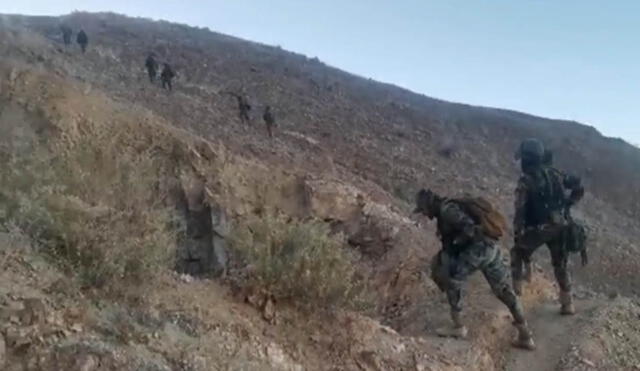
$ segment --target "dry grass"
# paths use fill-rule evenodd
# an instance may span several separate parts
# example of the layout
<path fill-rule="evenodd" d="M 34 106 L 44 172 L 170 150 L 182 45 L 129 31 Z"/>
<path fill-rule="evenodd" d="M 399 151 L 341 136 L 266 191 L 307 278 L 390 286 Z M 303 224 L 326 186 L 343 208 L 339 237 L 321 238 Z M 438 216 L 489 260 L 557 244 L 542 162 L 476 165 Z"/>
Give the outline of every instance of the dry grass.
<path fill-rule="evenodd" d="M 311 309 L 353 308 L 362 304 L 362 287 L 358 281 L 352 256 L 340 240 L 330 236 L 328 225 L 320 222 L 288 222 L 282 218 L 264 214 L 234 228 L 231 238 L 231 247 L 244 261 L 250 274 L 240 283 L 250 290 L 264 292 L 278 300 L 289 302 L 300 308 Z"/>
<path fill-rule="evenodd" d="M 129 149 L 118 145 L 117 132 L 103 132 L 82 136 L 80 140 L 72 145 L 59 147 L 54 150 L 36 141 L 21 146 L 21 151 L 3 150 L 1 154 L 5 164 L 0 171 L 0 221 L 5 225 L 15 225 L 45 251 L 76 274 L 85 285 L 101 288 L 117 289 L 133 282 L 142 283 L 160 269 L 170 267 L 175 243 L 175 234 L 169 210 L 157 200 L 157 187 L 159 167 L 150 151 Z"/>

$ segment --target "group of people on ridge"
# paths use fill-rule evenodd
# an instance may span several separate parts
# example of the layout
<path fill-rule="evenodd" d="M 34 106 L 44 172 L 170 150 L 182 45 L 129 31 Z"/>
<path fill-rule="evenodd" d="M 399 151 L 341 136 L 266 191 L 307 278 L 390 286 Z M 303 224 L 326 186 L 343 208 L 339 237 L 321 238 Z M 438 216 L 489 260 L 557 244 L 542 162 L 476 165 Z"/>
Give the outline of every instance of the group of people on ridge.
<path fill-rule="evenodd" d="M 571 291 L 571 280 L 568 264 L 569 253 L 578 252 L 582 254 L 582 264 L 586 265 L 588 261 L 585 248 L 586 236 L 584 227 L 571 217 L 570 210 L 584 195 L 584 189 L 579 178 L 562 172 L 552 166 L 552 155 L 538 139 L 527 139 L 522 142 L 516 154 L 521 166 L 522 174 L 518 182 L 515 198 L 515 215 L 513 223 L 514 244 L 511 250 L 511 270 L 512 282 L 509 282 L 509 270 L 496 243 L 505 233 L 506 224 L 501 214 L 486 199 L 470 196 L 457 199 L 445 198 L 430 190 L 420 190 L 417 195 L 415 212 L 423 214 L 437 221 L 437 231 L 443 247 L 434 258 L 431 265 L 431 277 L 440 289 L 446 294 L 450 307 L 453 325 L 436 330 L 439 335 L 463 338 L 467 336 L 467 329 L 462 319 L 462 285 L 473 272 L 482 272 L 496 297 L 510 310 L 518 335 L 512 345 L 529 350 L 535 349 L 533 336 L 527 324 L 519 297 L 522 293 L 523 283 L 532 281 L 532 255 L 538 247 L 546 244 L 549 248 L 555 277 L 559 287 L 560 312 L 563 316 L 575 314 Z"/>
<path fill-rule="evenodd" d="M 236 98 L 240 121 L 243 123 L 248 123 L 251 121 L 250 116 L 251 106 L 245 94 L 229 93 Z M 171 91 L 173 87 L 172 81 L 176 76 L 174 69 L 167 63 L 162 63 L 162 70 L 159 75 L 162 88 Z M 158 76 L 159 64 L 154 53 L 150 53 L 147 57 L 144 64 L 148 74 L 149 81 L 154 84 Z M 275 126 L 275 117 L 270 105 L 266 105 L 262 117 L 266 127 L 269 138 L 273 138 L 273 129 Z M 73 31 L 67 24 L 61 24 L 60 29 L 65 46 L 69 46 L 73 35 Z M 85 53 L 89 42 L 88 36 L 84 30 L 80 29 L 75 40 L 80 46 L 83 53 Z"/>
<path fill-rule="evenodd" d="M 163 63 L 163 68 L 160 74 L 161 83 L 163 89 L 172 90 L 172 80 L 176 75 L 171 66 L 167 63 Z M 159 65 L 155 58 L 155 54 L 150 53 L 145 61 L 145 67 L 147 70 L 150 82 L 154 83 L 156 78 Z"/>
<path fill-rule="evenodd" d="M 85 53 L 88 45 L 89 40 L 87 35 L 83 29 L 80 29 L 76 37 L 76 41 L 81 48 L 82 52 Z M 60 29 L 62 33 L 64 45 L 68 47 L 71 43 L 72 36 L 74 31 L 67 25 L 60 25 Z"/>
<path fill-rule="evenodd" d="M 238 107 L 239 118 L 242 123 L 248 123 L 251 121 L 250 114 L 252 107 L 245 94 L 228 93 L 236 99 Z M 174 71 L 168 63 L 163 63 L 163 68 L 160 74 L 160 78 L 163 88 L 172 91 L 172 80 L 176 75 Z M 147 70 L 150 82 L 154 83 L 156 79 L 159 65 L 155 58 L 155 54 L 150 53 L 145 61 L 145 67 Z M 263 114 L 263 118 L 269 138 L 273 138 L 273 128 L 275 125 L 275 117 L 272 111 L 271 106 L 267 105 L 264 110 Z"/>

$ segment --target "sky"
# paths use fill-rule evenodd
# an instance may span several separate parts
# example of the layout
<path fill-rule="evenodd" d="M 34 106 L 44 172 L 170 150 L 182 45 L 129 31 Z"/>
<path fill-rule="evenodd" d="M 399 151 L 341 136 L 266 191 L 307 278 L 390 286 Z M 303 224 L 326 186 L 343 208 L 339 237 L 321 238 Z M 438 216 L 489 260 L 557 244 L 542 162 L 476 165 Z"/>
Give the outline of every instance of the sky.
<path fill-rule="evenodd" d="M 39 15 L 60 15 L 76 10 L 107 11 L 189 24 L 302 53 L 344 70 L 381 81 L 392 83 L 432 97 L 469 104 L 512 109 L 546 117 L 574 120 L 594 126 L 606 135 L 620 137 L 632 143 L 640 142 L 640 0 L 321 0 L 159 0 L 101 0 L 23 0 L 0 2 L 0 13 L 17 13 Z"/>

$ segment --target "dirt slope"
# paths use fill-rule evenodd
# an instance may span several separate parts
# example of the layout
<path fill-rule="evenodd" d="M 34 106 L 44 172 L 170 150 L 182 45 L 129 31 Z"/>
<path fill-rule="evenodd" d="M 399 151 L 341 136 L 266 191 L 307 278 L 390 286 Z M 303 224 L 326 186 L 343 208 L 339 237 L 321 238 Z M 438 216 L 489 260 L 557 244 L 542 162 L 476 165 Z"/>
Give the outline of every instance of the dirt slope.
<path fill-rule="evenodd" d="M 536 352 L 530 352 L 512 351 L 506 366 L 506 370 L 514 371 L 537 370 L 555 370 L 560 359 L 569 351 L 574 339 L 570 334 L 579 334 L 581 328 L 590 324 L 590 320 L 598 308 L 602 308 L 608 304 L 606 300 L 581 300 L 576 302 L 576 306 L 579 312 L 576 316 L 560 316 L 556 302 L 547 302 L 541 305 L 531 313 L 531 326 L 538 339 Z"/>
<path fill-rule="evenodd" d="M 378 291 L 376 310 L 366 316 L 343 313 L 337 320 L 316 319 L 309 324 L 296 313 L 280 307 L 282 322 L 269 325 L 258 312 L 235 297 L 217 282 L 184 282 L 180 276 L 168 275 L 139 311 L 160 314 L 152 326 L 126 316 L 124 336 L 137 336 L 112 348 L 77 346 L 91 339 L 106 339 L 99 326 L 83 325 L 86 330 L 39 344 L 26 354 L 43 360 L 30 369 L 51 367 L 47 355 L 64 360 L 98 352 L 107 369 L 123 369 L 115 354 L 130 360 L 141 354 L 158 369 L 264 369 L 463 370 L 518 369 L 535 361 L 541 370 L 554 368 L 568 343 L 559 331 L 600 327 L 581 326 L 590 309 L 558 326 L 551 312 L 554 300 L 549 275 L 541 275 L 525 298 L 544 358 L 509 350 L 508 339 L 512 334 L 508 318 L 479 277 L 469 284 L 467 315 L 474 340 L 468 341 L 436 339 L 433 329 L 447 320 L 445 303 L 425 274 L 426 263 L 438 248 L 432 225 L 417 226 L 408 214 L 414 190 L 426 185 L 449 194 L 472 192 L 485 194 L 510 215 L 513 185 L 518 173 L 511 154 L 521 138 L 537 135 L 556 150 L 558 163 L 583 177 L 590 193 L 577 213 L 591 225 L 592 266 L 576 271 L 576 281 L 595 290 L 635 295 L 639 286 L 637 251 L 640 180 L 640 151 L 624 142 L 603 137 L 593 129 L 574 123 L 550 120 L 513 112 L 443 102 L 333 69 L 316 60 L 277 49 L 185 26 L 105 14 L 77 13 L 64 18 L 4 16 L 0 17 L 0 120 L 6 133 L 17 128 L 16 122 L 28 122 L 35 132 L 66 140 L 119 126 L 126 128 L 123 146 L 143 146 L 153 142 L 175 177 L 198 178 L 210 192 L 206 197 L 230 218 L 241 218 L 266 205 L 295 218 L 314 217 L 324 220 L 346 235 L 359 257 L 359 269 Z M 148 83 L 142 65 L 149 50 L 171 63 L 179 73 L 174 92 L 169 94 Z M 12 280 L 27 280 L 5 307 L 24 307 L 26 297 L 42 297 L 47 306 L 65 307 L 64 300 L 36 290 L 47 284 L 15 275 Z M 92 43 L 86 56 L 61 45 L 57 27 L 61 21 L 88 31 Z M 244 90 L 254 105 L 253 122 L 247 126 L 238 121 L 234 100 L 225 92 Z M 273 104 L 279 124 L 274 141 L 266 138 L 259 111 L 265 104 Z M 181 329 L 172 328 L 170 314 L 178 312 L 189 318 Z M 3 255 L 18 273 L 25 268 L 8 248 Z M 114 322 L 108 313 L 98 312 L 86 322 Z M 132 312 L 128 304 L 107 303 L 117 311 Z M 542 250 L 536 256 L 544 267 L 549 265 Z M 18 320 L 11 331 L 32 327 Z M 551 346 L 562 339 L 560 350 Z M 208 289 L 213 299 L 206 301 Z"/>

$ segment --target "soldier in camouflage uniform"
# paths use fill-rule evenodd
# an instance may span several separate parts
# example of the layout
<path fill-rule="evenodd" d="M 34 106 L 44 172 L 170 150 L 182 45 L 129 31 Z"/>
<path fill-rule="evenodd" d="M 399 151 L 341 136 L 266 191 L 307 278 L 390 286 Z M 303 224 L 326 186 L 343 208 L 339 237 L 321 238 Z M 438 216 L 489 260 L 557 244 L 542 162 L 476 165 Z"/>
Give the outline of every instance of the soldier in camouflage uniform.
<path fill-rule="evenodd" d="M 252 107 L 251 106 L 247 98 L 244 94 L 233 94 L 236 98 L 238 106 L 239 113 L 239 117 L 242 123 L 249 123 L 251 120 L 249 114 L 250 111 Z"/>
<path fill-rule="evenodd" d="M 417 195 L 415 212 L 425 214 L 431 219 L 437 219 L 438 234 L 442 242 L 442 249 L 435 257 L 432 263 L 432 277 L 440 289 L 446 293 L 450 307 L 453 328 L 438 329 L 438 335 L 464 338 L 467 334 L 467 329 L 464 325 L 461 318 L 462 304 L 462 286 L 469 276 L 478 270 L 482 272 L 496 297 L 506 305 L 514 318 L 514 324 L 518 331 L 518 336 L 512 345 L 526 349 L 533 350 L 535 346 L 524 316 L 522 307 L 509 282 L 508 269 L 504 263 L 500 251 L 495 245 L 495 241 L 487 237 L 477 223 L 455 202 L 441 197 L 430 191 L 422 190 Z"/>
<path fill-rule="evenodd" d="M 63 41 L 65 45 L 65 47 L 69 46 L 71 43 L 71 39 L 73 31 L 72 30 L 69 26 L 65 25 L 61 25 L 60 27 L 63 37 Z"/>
<path fill-rule="evenodd" d="M 555 276 L 560 289 L 561 313 L 567 315 L 575 314 L 571 293 L 571 278 L 568 269 L 569 252 L 565 249 L 565 239 L 568 223 L 568 208 L 578 202 L 584 195 L 584 189 L 579 178 L 565 174 L 551 166 L 551 152 L 545 150 L 541 142 L 535 139 L 528 139 L 523 141 L 517 154 L 520 159 L 523 174 L 520 179 L 516 191 L 514 226 L 515 242 L 511 252 L 511 258 L 513 285 L 516 293 L 521 294 L 523 281 L 532 281 L 531 257 L 537 248 L 546 243 L 550 251 Z M 587 262 L 583 258 L 583 265 Z"/>
<path fill-rule="evenodd" d="M 85 53 L 89 41 L 87 35 L 83 29 L 81 29 L 78 33 L 76 39 L 77 42 L 81 47 L 82 52 Z"/>
<path fill-rule="evenodd" d="M 266 125 L 267 130 L 269 137 L 269 138 L 273 138 L 273 128 L 275 125 L 275 118 L 273 113 L 271 110 L 271 106 L 267 105 L 264 111 L 263 115 L 263 119 Z"/>
<path fill-rule="evenodd" d="M 163 88 L 168 90 L 171 91 L 172 89 L 172 81 L 175 76 L 176 76 L 175 72 L 168 63 L 164 63 L 163 68 L 163 69 L 160 76 L 162 85 Z"/>
<path fill-rule="evenodd" d="M 157 75 L 158 65 L 157 61 L 155 59 L 155 55 L 154 53 L 150 53 L 145 61 L 145 67 L 147 70 L 149 79 L 151 83 L 154 83 L 155 79 Z"/>

